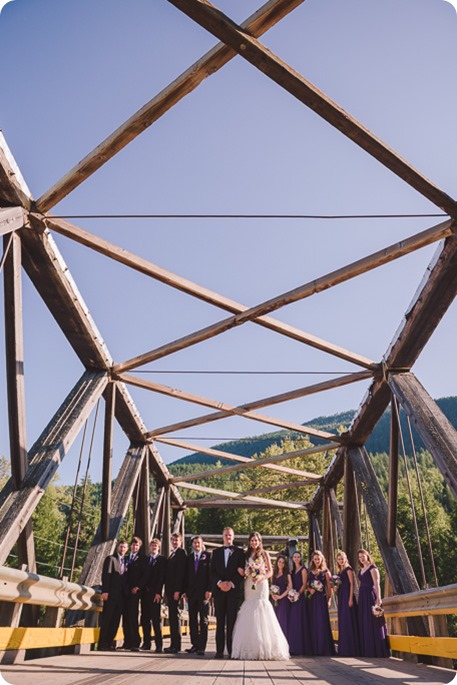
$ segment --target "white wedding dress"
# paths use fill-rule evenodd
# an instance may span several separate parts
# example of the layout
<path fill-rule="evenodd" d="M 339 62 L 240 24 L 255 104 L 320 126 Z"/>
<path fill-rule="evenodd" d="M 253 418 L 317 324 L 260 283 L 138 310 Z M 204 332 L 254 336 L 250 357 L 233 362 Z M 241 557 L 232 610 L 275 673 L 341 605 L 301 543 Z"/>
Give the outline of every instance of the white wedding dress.
<path fill-rule="evenodd" d="M 269 599 L 269 585 L 267 580 L 263 580 L 252 589 L 252 582 L 251 578 L 245 578 L 244 585 L 245 599 L 238 613 L 233 633 L 232 654 L 232 659 L 255 660 L 284 660 L 289 659 L 289 648 L 288 643 L 278 621 L 272 605 Z"/>

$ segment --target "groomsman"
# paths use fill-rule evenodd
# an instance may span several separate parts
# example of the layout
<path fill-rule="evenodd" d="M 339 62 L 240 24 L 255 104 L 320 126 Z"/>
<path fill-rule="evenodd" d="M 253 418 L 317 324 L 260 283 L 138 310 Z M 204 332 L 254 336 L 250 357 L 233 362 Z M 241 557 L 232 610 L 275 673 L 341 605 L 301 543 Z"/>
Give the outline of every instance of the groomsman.
<path fill-rule="evenodd" d="M 130 548 L 130 553 L 127 558 L 127 595 L 125 609 L 123 616 L 124 638 L 124 648 L 133 651 L 139 651 L 140 640 L 138 620 L 139 608 L 139 601 L 141 596 L 141 592 L 146 582 L 148 570 L 145 557 L 141 552 L 142 540 L 138 537 L 134 536 L 131 541 Z"/>
<path fill-rule="evenodd" d="M 125 555 L 128 550 L 128 544 L 126 540 L 122 540 L 118 543 L 117 551 L 113 554 L 106 557 L 103 564 L 102 575 L 102 594 L 103 604 L 102 621 L 98 646 L 98 651 L 110 651 L 115 649 L 114 644 L 114 639 L 118 629 L 124 605 L 126 594 L 126 566 Z"/>
<path fill-rule="evenodd" d="M 151 620 L 154 631 L 155 649 L 155 653 L 161 653 L 163 645 L 162 633 L 161 610 L 161 602 L 167 562 L 165 556 L 160 554 L 160 550 L 161 544 L 160 540 L 155 538 L 150 543 L 150 554 L 147 558 L 147 566 L 148 570 L 146 582 L 141 595 L 141 623 L 143 630 L 143 639 L 142 650 L 149 650 L 151 647 Z"/>
<path fill-rule="evenodd" d="M 179 604 L 180 598 L 184 590 L 185 582 L 186 562 L 187 556 L 185 551 L 182 547 L 182 537 L 180 533 L 173 533 L 171 540 L 172 550 L 167 562 L 165 581 L 165 591 L 167 599 L 169 617 L 170 633 L 170 646 L 164 649 L 165 653 L 176 654 L 181 651 L 181 629 L 179 617 Z"/>
<path fill-rule="evenodd" d="M 232 646 L 232 636 L 237 614 L 241 601 L 241 590 L 243 578 L 240 574 L 239 569 L 244 570 L 245 558 L 243 550 L 233 544 L 235 535 L 232 528 L 225 527 L 222 534 L 224 546 L 213 551 L 211 561 L 211 573 L 216 619 L 216 658 L 221 660 L 224 656 L 224 649 L 226 644 L 229 656 L 231 656 Z"/>
<path fill-rule="evenodd" d="M 192 537 L 192 545 L 193 551 L 187 558 L 187 565 L 185 593 L 188 601 L 190 635 L 192 647 L 185 650 L 189 653 L 196 653 L 202 657 L 205 652 L 208 635 L 208 619 L 209 603 L 211 596 L 210 554 L 206 552 L 201 535 Z"/>

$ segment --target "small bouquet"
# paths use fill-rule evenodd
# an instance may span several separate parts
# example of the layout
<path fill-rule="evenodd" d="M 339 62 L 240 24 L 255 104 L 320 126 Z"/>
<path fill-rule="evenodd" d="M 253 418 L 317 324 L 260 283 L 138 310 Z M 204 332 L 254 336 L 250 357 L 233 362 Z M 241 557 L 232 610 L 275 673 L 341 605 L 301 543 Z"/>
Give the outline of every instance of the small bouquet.
<path fill-rule="evenodd" d="M 251 579 L 252 583 L 251 587 L 254 591 L 256 588 L 256 583 L 258 578 L 262 572 L 261 563 L 261 559 L 252 560 L 252 558 L 246 565 L 245 569 L 245 573 L 246 577 Z"/>
<path fill-rule="evenodd" d="M 342 583 L 340 576 L 337 574 L 335 574 L 331 576 L 330 581 L 331 586 L 336 590 L 337 592 Z"/>
<path fill-rule="evenodd" d="M 377 617 L 378 618 L 383 616 L 384 614 L 384 610 L 381 606 L 377 605 L 375 605 L 371 608 L 373 616 Z"/>
<path fill-rule="evenodd" d="M 318 580 L 314 580 L 309 586 L 317 592 L 323 592 L 324 588 L 324 586 L 322 582 Z"/>
<path fill-rule="evenodd" d="M 279 595 L 280 593 L 280 588 L 276 585 L 271 585 L 270 590 L 270 594 L 273 598 L 274 595 Z M 274 599 L 274 606 L 277 607 L 278 605 L 278 600 Z"/>
<path fill-rule="evenodd" d="M 294 603 L 298 601 L 299 599 L 299 592 L 294 589 L 290 589 L 292 590 L 289 590 L 287 596 L 290 602 Z"/>

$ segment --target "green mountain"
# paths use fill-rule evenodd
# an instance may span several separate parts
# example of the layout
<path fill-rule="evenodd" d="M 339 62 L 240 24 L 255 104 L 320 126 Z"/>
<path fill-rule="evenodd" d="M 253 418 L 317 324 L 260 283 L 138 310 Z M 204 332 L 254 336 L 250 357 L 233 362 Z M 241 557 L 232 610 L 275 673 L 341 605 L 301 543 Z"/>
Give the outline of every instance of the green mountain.
<path fill-rule="evenodd" d="M 300 434 L 290 431 L 277 431 L 212 446 L 216 449 L 247 457 L 264 452 L 266 448 L 275 443 L 280 443 L 287 437 L 297 438 Z M 390 427 L 390 409 L 388 409 L 381 418 L 366 444 L 367 450 L 374 455 L 389 451 Z M 306 422 L 307 426 L 331 432 L 340 432 L 348 428 L 355 414 L 355 410 L 349 410 L 335 415 L 318 417 Z M 439 398 L 436 402 L 453 426 L 457 429 L 457 396 Z M 173 462 L 168 466 L 184 464 L 213 464 L 217 461 L 229 464 L 228 460 L 221 460 L 204 454 L 194 453 Z M 406 454 L 412 454 L 408 423 L 405 414 L 401 410 L 400 419 Z M 415 449 L 419 451 L 425 447 L 417 432 L 413 428 L 412 432 Z M 321 440 L 311 437 L 310 439 L 313 444 L 320 444 Z"/>

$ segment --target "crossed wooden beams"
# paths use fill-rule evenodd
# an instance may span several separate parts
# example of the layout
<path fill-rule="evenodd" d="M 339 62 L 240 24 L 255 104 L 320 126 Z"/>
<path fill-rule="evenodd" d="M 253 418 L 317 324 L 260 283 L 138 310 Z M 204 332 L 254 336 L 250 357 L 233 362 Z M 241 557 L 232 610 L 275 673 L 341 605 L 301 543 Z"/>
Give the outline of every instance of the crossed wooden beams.
<path fill-rule="evenodd" d="M 299 479 L 287 487 L 319 482 L 312 503 L 287 503 L 288 507 L 309 508 L 312 518 L 320 506 L 335 510 L 334 486 L 341 477 L 350 453 L 359 478 L 371 479 L 360 452 L 354 451 L 353 445 L 362 445 L 389 402 L 391 392 L 387 381 L 401 370 L 409 370 L 457 292 L 455 219 L 457 215 L 457 203 L 261 43 L 257 38 L 304 0 L 270 0 L 239 27 L 206 0 L 168 0 L 224 42 L 216 46 L 129 119 L 41 197 L 35 203 L 0 133 L 0 234 L 5 236 L 1 268 L 4 264 L 8 282 L 6 307 L 14 313 L 10 322 L 6 322 L 8 386 L 11 423 L 13 479 L 0 496 L 1 557 L 17 536 L 23 536 L 26 550 L 30 548 L 26 524 L 49 479 L 88 412 L 102 394 L 106 398 L 103 511 L 96 545 L 84 578 L 91 579 L 97 562 L 112 544 L 134 485 L 146 519 L 148 468 L 163 487 L 171 494 L 178 505 L 185 506 L 176 485 L 213 494 L 214 498 L 201 498 L 198 505 L 219 506 L 229 498 L 238 506 L 281 506 L 281 502 L 260 497 L 272 487 L 241 493 L 218 492 L 192 482 L 213 473 L 187 475 L 185 480 L 170 477 L 153 441 L 177 445 L 237 462 L 217 472 L 256 467 L 273 469 Z M 179 276 L 48 213 L 50 209 L 206 78 L 238 54 L 323 118 L 453 218 L 256 306 L 250 308 Z M 344 377 L 235 406 L 129 376 L 126 372 L 220 334 L 249 321 L 348 361 L 364 369 Z M 61 234 L 164 283 L 230 313 L 215 324 L 120 363 L 114 363 L 54 243 L 50 230 Z M 427 276 L 381 364 L 270 317 L 272 312 L 378 267 L 435 241 L 442 241 Z M 19 367 L 22 360 L 19 275 L 21 263 L 87 370 L 34 448 L 33 464 L 28 464 L 25 446 L 24 403 Z M 165 438 L 165 433 L 237 415 L 319 438 L 324 444 L 267 459 L 254 460 Z M 347 435 L 340 436 L 284 421 L 257 412 L 260 408 L 371 378 L 371 387 Z M 194 419 L 147 430 L 125 386 L 130 384 L 217 410 Z M 132 442 L 114 490 L 111 494 L 110 448 L 114 415 Z M 324 477 L 290 468 L 279 463 L 296 457 L 337 448 L 336 456 Z M 457 474 L 448 444 L 438 449 L 442 471 L 448 471 L 450 487 L 456 488 Z M 391 388 L 412 405 L 410 384 L 390 381 Z M 49 461 L 45 446 L 56 429 L 59 437 Z M 63 426 L 59 417 L 70 407 L 68 426 Z M 429 442 L 437 448 L 430 428 Z M 284 485 L 272 486 L 278 492 Z"/>

